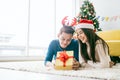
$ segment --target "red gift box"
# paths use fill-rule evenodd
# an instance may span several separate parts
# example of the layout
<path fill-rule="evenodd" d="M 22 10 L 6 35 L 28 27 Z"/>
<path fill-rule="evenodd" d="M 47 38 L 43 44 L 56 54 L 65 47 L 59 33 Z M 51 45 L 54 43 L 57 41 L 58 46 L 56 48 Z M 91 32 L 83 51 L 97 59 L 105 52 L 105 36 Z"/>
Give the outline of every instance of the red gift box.
<path fill-rule="evenodd" d="M 58 70 L 72 70 L 73 60 L 73 51 L 60 51 L 58 52 L 57 53 L 57 57 L 55 61 L 55 69 Z"/>

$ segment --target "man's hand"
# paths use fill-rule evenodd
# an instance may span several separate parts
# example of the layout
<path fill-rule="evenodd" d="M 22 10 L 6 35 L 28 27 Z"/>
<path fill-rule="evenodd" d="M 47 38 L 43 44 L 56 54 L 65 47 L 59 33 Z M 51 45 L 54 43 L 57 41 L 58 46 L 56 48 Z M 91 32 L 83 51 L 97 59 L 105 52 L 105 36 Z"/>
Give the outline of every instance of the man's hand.
<path fill-rule="evenodd" d="M 72 67 L 74 71 L 75 70 L 78 70 L 80 66 L 80 63 L 74 58 Z"/>
<path fill-rule="evenodd" d="M 53 63 L 48 61 L 48 63 L 47 61 L 45 66 L 47 70 L 55 69 L 54 68 L 54 64 Z"/>

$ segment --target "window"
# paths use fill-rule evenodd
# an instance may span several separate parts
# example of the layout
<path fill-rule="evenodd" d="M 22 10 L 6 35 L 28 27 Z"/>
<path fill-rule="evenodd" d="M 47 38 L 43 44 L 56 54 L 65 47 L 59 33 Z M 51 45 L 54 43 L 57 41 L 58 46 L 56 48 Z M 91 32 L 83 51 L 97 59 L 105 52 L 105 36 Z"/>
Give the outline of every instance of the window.
<path fill-rule="evenodd" d="M 28 0 L 0 0 L 0 56 L 25 56 L 26 46 L 27 42 L 27 38 L 28 32 L 27 34 L 28 28 L 28 7 L 29 3 L 28 5 Z"/>
<path fill-rule="evenodd" d="M 61 26 L 62 26 L 61 23 L 62 18 L 66 16 L 75 16 L 76 14 L 76 2 L 79 0 L 3 0 L 1 1 L 0 2 L 0 24 L 0 57 L 17 57 L 21 57 L 40 56 L 45 56 L 46 50 L 51 40 L 57 38 L 57 34 Z"/>

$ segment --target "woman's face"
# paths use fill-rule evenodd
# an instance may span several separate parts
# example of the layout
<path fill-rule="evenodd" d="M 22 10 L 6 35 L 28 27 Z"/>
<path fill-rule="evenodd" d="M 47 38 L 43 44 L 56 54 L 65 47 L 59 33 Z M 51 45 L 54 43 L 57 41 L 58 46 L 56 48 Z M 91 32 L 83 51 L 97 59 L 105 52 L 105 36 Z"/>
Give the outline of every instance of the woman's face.
<path fill-rule="evenodd" d="M 85 34 L 82 29 L 77 29 L 76 31 L 78 39 L 82 41 L 82 43 L 86 43 L 87 42 L 87 38 Z"/>
<path fill-rule="evenodd" d="M 58 35 L 59 39 L 60 45 L 62 48 L 66 48 L 70 43 L 73 36 L 72 34 L 68 34 L 64 32 L 62 32 L 62 33 Z"/>

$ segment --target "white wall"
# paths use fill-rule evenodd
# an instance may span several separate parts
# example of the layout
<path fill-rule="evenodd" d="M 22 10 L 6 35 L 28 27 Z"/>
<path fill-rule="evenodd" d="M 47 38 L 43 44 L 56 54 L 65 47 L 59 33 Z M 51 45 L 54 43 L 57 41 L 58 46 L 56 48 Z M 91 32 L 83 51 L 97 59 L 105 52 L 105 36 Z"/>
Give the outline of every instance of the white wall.
<path fill-rule="evenodd" d="M 96 16 L 100 16 L 98 20 L 99 20 L 100 24 L 100 26 L 102 29 L 103 30 L 109 30 L 116 29 L 120 29 L 120 3 L 119 5 L 120 1 L 120 0 L 90 0 L 90 2 L 92 2 L 96 12 Z"/>

